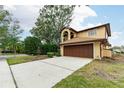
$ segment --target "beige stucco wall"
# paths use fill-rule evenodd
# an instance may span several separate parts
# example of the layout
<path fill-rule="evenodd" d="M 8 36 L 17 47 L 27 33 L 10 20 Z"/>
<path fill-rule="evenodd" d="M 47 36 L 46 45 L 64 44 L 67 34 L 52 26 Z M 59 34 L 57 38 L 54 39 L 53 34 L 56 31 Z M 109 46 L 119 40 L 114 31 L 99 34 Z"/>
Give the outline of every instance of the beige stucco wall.
<path fill-rule="evenodd" d="M 112 51 L 108 49 L 105 49 L 105 47 L 102 47 L 104 46 L 99 43 L 101 42 L 94 42 L 94 59 L 99 59 L 105 57 L 110 57 L 111 59 L 112 55 Z M 100 56 L 100 52 L 101 50 L 101 55 Z M 100 48 L 101 46 L 101 49 Z"/>
<path fill-rule="evenodd" d="M 102 45 L 101 46 L 101 56 L 104 57 L 110 57 L 111 59 L 112 55 L 112 51 L 108 49 L 111 47 L 107 46 L 106 47 Z"/>
<path fill-rule="evenodd" d="M 63 42 L 63 37 L 64 39 L 63 34 L 66 30 L 68 33 L 68 40 L 70 40 L 70 33 L 73 32 L 74 33 L 74 37 L 78 36 L 77 35 L 77 33 L 75 33 L 75 32 L 68 29 L 64 29 L 61 34 L 61 42 Z"/>
<path fill-rule="evenodd" d="M 64 56 L 64 46 L 62 44 L 60 47 L 60 52 L 61 56 Z"/>
<path fill-rule="evenodd" d="M 100 42 L 94 42 L 94 59 L 101 59 L 100 52 Z"/>
<path fill-rule="evenodd" d="M 110 46 L 106 46 L 106 49 L 110 49 L 112 47 Z"/>
<path fill-rule="evenodd" d="M 70 30 L 68 29 L 64 29 L 61 33 L 61 42 L 63 42 L 63 33 L 66 31 L 69 33 Z"/>
<path fill-rule="evenodd" d="M 80 31 L 77 35 L 77 37 L 85 37 L 98 38 L 105 38 L 106 36 L 106 32 L 105 34 L 106 30 L 105 32 L 105 27 L 101 27 L 96 29 L 97 33 L 96 36 L 88 36 L 88 32 L 92 30 L 81 32 Z"/>
<path fill-rule="evenodd" d="M 111 59 L 112 55 L 112 51 L 110 50 L 105 50 L 104 48 L 103 53 L 103 57 L 110 57 Z"/>

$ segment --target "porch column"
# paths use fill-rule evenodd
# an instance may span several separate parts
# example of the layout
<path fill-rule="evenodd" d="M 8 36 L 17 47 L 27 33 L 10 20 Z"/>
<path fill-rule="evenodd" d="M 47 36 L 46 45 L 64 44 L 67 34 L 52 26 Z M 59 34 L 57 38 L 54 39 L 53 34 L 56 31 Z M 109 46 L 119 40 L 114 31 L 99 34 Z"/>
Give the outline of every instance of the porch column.
<path fill-rule="evenodd" d="M 68 33 L 68 40 L 72 39 L 70 37 L 71 34 L 69 30 Z"/>

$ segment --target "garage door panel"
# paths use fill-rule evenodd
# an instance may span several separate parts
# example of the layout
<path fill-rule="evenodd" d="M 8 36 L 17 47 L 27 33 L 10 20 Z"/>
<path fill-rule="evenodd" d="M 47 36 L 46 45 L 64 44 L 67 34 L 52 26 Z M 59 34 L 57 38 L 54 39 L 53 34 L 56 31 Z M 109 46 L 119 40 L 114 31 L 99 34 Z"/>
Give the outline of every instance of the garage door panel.
<path fill-rule="evenodd" d="M 86 44 L 82 45 L 74 45 L 68 46 L 64 46 L 64 56 L 68 56 L 77 57 L 84 57 L 93 58 L 93 44 Z"/>

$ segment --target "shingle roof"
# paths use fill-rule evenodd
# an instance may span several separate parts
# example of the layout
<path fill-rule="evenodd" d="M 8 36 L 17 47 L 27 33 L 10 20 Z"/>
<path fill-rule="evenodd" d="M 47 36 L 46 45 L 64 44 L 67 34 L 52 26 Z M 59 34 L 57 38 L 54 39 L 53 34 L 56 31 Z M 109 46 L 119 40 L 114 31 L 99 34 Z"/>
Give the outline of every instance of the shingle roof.
<path fill-rule="evenodd" d="M 93 29 L 105 26 L 106 30 L 107 30 L 108 36 L 111 36 L 110 24 L 108 23 L 100 25 L 93 27 L 89 28 L 78 31 L 77 31 L 74 29 L 70 27 L 64 27 L 62 30 L 61 28 L 61 32 L 63 29 L 69 29 L 78 33 L 81 32 L 87 31 Z"/>

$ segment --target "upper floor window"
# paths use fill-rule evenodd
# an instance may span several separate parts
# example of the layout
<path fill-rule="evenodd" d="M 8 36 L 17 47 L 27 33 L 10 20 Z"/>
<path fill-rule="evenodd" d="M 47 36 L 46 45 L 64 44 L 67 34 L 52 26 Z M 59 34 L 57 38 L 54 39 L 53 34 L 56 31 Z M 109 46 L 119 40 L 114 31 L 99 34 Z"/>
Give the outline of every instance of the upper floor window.
<path fill-rule="evenodd" d="M 72 32 L 71 31 L 70 36 L 71 39 L 74 38 L 74 33 Z"/>
<path fill-rule="evenodd" d="M 96 33 L 96 29 L 94 29 L 88 32 L 88 36 L 96 36 L 97 32 Z"/>
<path fill-rule="evenodd" d="M 63 41 L 69 40 L 68 39 L 68 32 L 66 30 L 63 34 Z"/>

